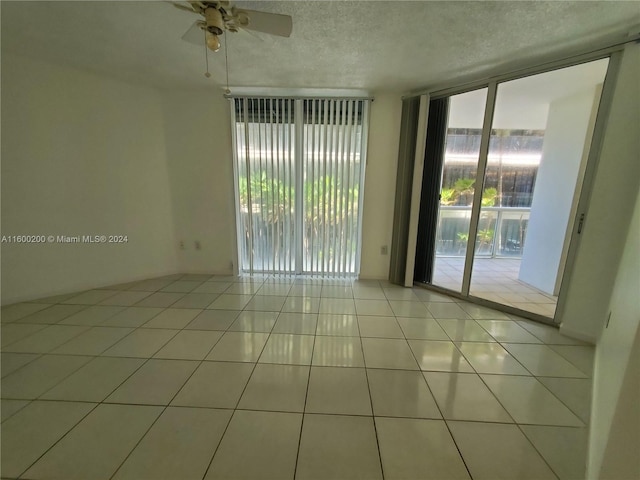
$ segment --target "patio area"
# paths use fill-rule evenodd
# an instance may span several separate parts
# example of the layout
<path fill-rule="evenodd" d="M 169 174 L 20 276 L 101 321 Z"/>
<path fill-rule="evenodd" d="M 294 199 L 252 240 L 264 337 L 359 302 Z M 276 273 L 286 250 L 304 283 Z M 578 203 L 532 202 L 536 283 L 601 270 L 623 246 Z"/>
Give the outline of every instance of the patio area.
<path fill-rule="evenodd" d="M 553 318 L 556 309 L 557 297 L 543 292 L 519 280 L 518 275 L 521 262 L 520 258 L 475 258 L 470 291 L 471 295 L 537 314 Z M 435 260 L 434 271 L 432 283 L 437 286 L 460 292 L 461 291 L 465 259 L 461 257 L 443 257 L 437 256 Z"/>

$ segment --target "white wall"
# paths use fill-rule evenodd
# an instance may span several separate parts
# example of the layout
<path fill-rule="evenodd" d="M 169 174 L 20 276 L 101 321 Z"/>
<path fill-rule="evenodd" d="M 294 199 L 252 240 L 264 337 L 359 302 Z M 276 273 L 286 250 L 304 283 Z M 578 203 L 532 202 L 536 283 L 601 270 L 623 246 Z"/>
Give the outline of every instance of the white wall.
<path fill-rule="evenodd" d="M 519 275 L 520 280 L 552 295 L 557 295 L 559 287 L 558 279 L 561 275 L 559 268 L 564 249 L 567 226 L 571 215 L 577 180 L 582 178 L 580 174 L 586 138 L 591 138 L 590 131 L 593 127 L 591 115 L 596 95 L 596 88 L 556 100 L 549 105 L 542 155 L 536 180 L 535 189 L 527 231 L 527 239 L 523 253 Z"/>
<path fill-rule="evenodd" d="M 367 152 L 368 160 L 366 170 L 362 235 L 362 250 L 360 278 L 367 279 L 388 279 L 390 255 L 381 255 L 381 247 L 386 245 L 390 251 L 392 234 L 395 188 L 402 104 L 401 95 L 387 92 L 374 94 L 375 99 L 371 107 L 370 126 Z"/>
<path fill-rule="evenodd" d="M 234 190 L 233 185 L 233 166 L 229 103 L 222 95 L 221 91 L 215 87 L 205 91 L 163 92 L 163 103 L 166 151 L 172 187 L 175 236 L 175 249 L 181 271 L 195 273 L 232 274 L 231 262 L 236 263 Z M 200 241 L 201 250 L 195 250 L 195 241 Z M 184 242 L 184 251 L 177 248 L 180 241 Z"/>
<path fill-rule="evenodd" d="M 2 304 L 176 272 L 169 181 L 166 165 L 161 101 L 157 91 L 130 85 L 73 69 L 20 58 L 2 53 L 2 235 L 128 235 L 128 243 L 98 245 L 80 244 L 44 244 L 34 245 L 2 244 Z"/>
<path fill-rule="evenodd" d="M 640 121 L 640 45 L 634 44 L 625 49 L 602 145 L 601 153 L 583 230 L 569 281 L 565 278 L 567 291 L 564 305 L 560 306 L 559 316 L 562 333 L 596 340 L 608 315 L 608 306 L 632 215 L 635 200 L 640 184 L 640 137 L 637 132 Z"/>
<path fill-rule="evenodd" d="M 640 290 L 640 194 L 635 204 L 635 211 L 628 235 L 610 303 L 611 316 L 609 324 L 602 332 L 597 345 L 595 359 L 588 471 L 588 479 L 623 479 L 640 478 L 640 405 L 637 400 L 640 389 L 640 298 L 638 294 Z"/>

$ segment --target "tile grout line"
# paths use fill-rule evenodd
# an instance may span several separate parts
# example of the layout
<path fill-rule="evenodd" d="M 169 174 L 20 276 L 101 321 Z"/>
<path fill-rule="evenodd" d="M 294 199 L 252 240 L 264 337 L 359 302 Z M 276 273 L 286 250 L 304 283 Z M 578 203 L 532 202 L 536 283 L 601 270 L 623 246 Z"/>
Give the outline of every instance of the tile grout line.
<path fill-rule="evenodd" d="M 314 338 L 309 366 L 309 369 L 306 388 L 300 428 L 300 432 L 298 440 L 298 447 L 296 453 L 296 457 L 294 467 L 294 473 L 293 478 L 295 479 L 297 472 L 303 431 L 307 405 L 308 395 L 310 383 L 311 371 L 313 367 L 313 359 L 315 351 L 316 337 L 317 339 L 318 320 L 319 312 L 316 316 L 316 326 L 313 337 Z"/>
<path fill-rule="evenodd" d="M 71 372 L 54 385 L 40 394 L 39 396 L 33 399 L 29 399 L 29 404 L 37 400 L 40 401 L 44 400 L 41 397 L 64 382 L 65 380 L 79 371 L 97 358 L 131 358 L 129 357 L 103 357 L 102 354 L 111 347 L 125 338 L 135 331 L 137 328 L 141 328 L 141 326 L 134 328 L 131 332 L 115 342 L 104 350 L 98 355 L 77 355 L 80 356 L 89 356 L 94 357 L 84 364 L 80 366 L 75 370 Z M 62 354 L 46 353 L 42 353 L 32 360 L 7 376 L 12 375 L 28 365 L 33 362 L 47 355 L 56 355 L 75 356 L 72 354 Z M 146 364 L 149 359 L 145 359 L 145 361 L 126 378 L 110 393 L 112 393 L 118 388 L 145 364 Z M 59 320 L 58 323 L 51 325 L 56 325 L 60 322 L 69 317 L 87 309 L 83 309 L 78 312 L 75 312 Z M 76 338 L 77 336 L 70 339 L 66 342 L 53 348 L 51 351 L 58 348 Z M 89 327 L 88 329 L 77 335 L 80 335 L 91 329 L 93 327 Z M 133 358 L 141 358 L 139 357 L 130 357 Z M 161 313 L 160 311 L 156 316 Z M 105 397 L 106 399 L 110 394 Z M 67 401 L 65 400 L 58 400 L 61 401 Z M 87 306 L 88 309 L 91 306 Z M 8 417 L 6 420 L 11 417 Z M 105 319 L 105 321 L 109 319 Z"/>
<path fill-rule="evenodd" d="M 277 321 L 277 317 L 269 332 L 269 336 L 262 347 L 260 353 L 256 358 L 255 362 L 253 362 L 253 367 L 242 390 L 236 402 L 235 406 L 227 424 L 213 453 L 209 462 L 208 463 L 202 478 L 204 480 L 212 466 L 216 455 L 220 447 L 238 409 L 239 404 L 256 369 L 260 358 L 262 355 L 270 337 L 271 333 Z M 247 302 L 241 312 L 247 311 L 245 306 L 250 302 Z M 239 314 L 229 328 L 238 320 Z M 256 296 L 253 293 L 250 301 Z M 245 364 L 250 362 L 241 362 Z M 263 282 L 261 286 L 265 283 Z"/>
<path fill-rule="evenodd" d="M 547 390 L 551 393 L 554 398 L 555 398 L 582 422 L 582 420 L 559 398 L 544 385 L 540 380 L 515 357 L 507 351 L 508 354 L 530 374 L 528 375 L 515 375 L 500 373 L 481 373 L 477 371 L 475 367 L 471 364 L 462 351 L 458 349 L 463 356 L 475 371 L 475 373 L 505 411 L 514 420 L 514 424 L 519 425 L 519 424 L 499 399 L 492 389 L 487 385 L 482 375 L 514 376 L 518 377 L 533 378 Z M 575 378 L 573 377 L 544 377 L 547 378 Z M 579 429 L 583 427 L 575 427 Z M 458 347 L 454 343 L 454 346 Z"/>
<path fill-rule="evenodd" d="M 371 388 L 367 369 L 366 358 L 364 354 L 364 345 L 361 334 L 358 316 L 356 314 L 356 324 L 358 329 L 360 344 L 362 350 L 363 356 L 363 360 L 366 382 L 367 380 L 367 389 L 369 397 L 369 402 L 371 410 L 371 416 L 374 429 L 374 435 L 375 437 L 379 463 L 382 480 L 384 480 L 385 476 L 380 445 L 379 434 L 378 436 L 377 426 L 375 414 L 371 392 Z M 388 299 L 386 304 L 389 304 L 389 308 L 391 308 Z M 396 321 L 397 324 L 397 318 Z"/>
<path fill-rule="evenodd" d="M 503 404 L 494 392 L 486 383 L 483 377 L 479 373 L 478 376 L 482 382 L 489 391 L 500 405 L 505 411 L 513 420 L 513 425 L 515 425 L 528 442 L 534 449 L 556 477 L 559 478 L 559 477 L 555 471 L 548 462 L 546 458 L 542 454 L 535 446 L 533 443 L 522 429 L 521 426 L 522 425 L 547 426 L 546 425 L 534 424 L 522 424 L 516 421 L 516 420 Z M 539 383 L 546 387 L 543 383 L 539 381 L 536 377 L 532 375 L 532 377 Z M 572 428 L 588 428 L 588 426 L 579 427 L 573 426 L 566 426 Z M 563 427 L 558 425 L 550 425 L 548 426 Z M 563 403 L 559 398 L 558 400 L 564 405 L 564 401 Z M 554 394 L 553 397 L 557 398 Z M 573 412 L 569 408 L 569 411 Z"/>
<path fill-rule="evenodd" d="M 310 411 L 309 415 L 321 415 L 346 417 L 404 419 L 421 420 L 443 420 L 457 422 L 477 423 L 499 425 L 518 425 L 538 427 L 544 427 L 563 428 L 577 430 L 582 430 L 586 428 L 585 426 L 562 425 L 543 423 L 519 423 L 513 422 L 481 420 L 444 418 L 436 417 L 425 417 L 405 416 L 401 417 L 389 415 L 369 415 L 354 413 L 331 413 L 323 412 L 311 413 Z M 169 405 L 170 408 L 183 409 L 216 410 L 235 411 L 235 410 L 257 412 L 283 413 L 301 415 L 300 411 L 249 408 L 217 407 L 190 405 Z M 44 399 L 36 401 L 46 403 L 71 403 L 90 404 L 94 403 L 106 405 L 136 406 L 155 407 L 160 408 L 165 406 L 161 404 L 145 403 L 135 403 L 135 404 L 120 402 L 94 402 L 79 400 L 65 400 Z M 474 375 L 471 373 L 460 373 L 460 375 Z M 359 370 L 364 370 L 360 367 L 350 367 Z M 389 369 L 390 372 L 396 372 L 399 370 Z M 412 369 L 411 373 L 420 373 Z M 443 372 L 446 373 L 457 373 L 455 372 Z"/>
<path fill-rule="evenodd" d="M 157 421 L 164 411 L 169 407 L 170 403 L 181 390 L 191 377 L 193 374 L 197 369 L 201 365 L 206 361 L 206 356 L 210 353 L 220 340 L 225 333 L 229 331 L 230 326 L 236 321 L 237 321 L 237 316 L 231 324 L 218 339 L 209 350 L 209 352 L 205 357 L 204 359 L 200 360 L 198 367 L 196 367 L 189 377 L 167 405 L 165 405 L 163 410 L 160 414 L 145 433 L 146 434 L 143 434 L 138 443 L 133 448 L 123 462 L 124 463 L 129 456 L 146 435 L 148 432 Z M 97 356 L 91 355 L 82 355 L 85 356 L 90 356 L 94 358 L 88 362 L 80 367 L 79 368 L 62 379 L 52 387 L 45 392 L 40 395 L 41 396 L 36 399 L 29 399 L 29 402 L 26 406 L 36 400 L 43 401 L 50 401 L 48 400 L 40 400 L 40 397 L 45 394 L 49 391 L 57 386 L 64 381 L 70 376 L 77 372 L 77 370 L 81 369 L 89 363 L 90 363 L 96 358 L 112 358 L 114 357 L 107 357 L 102 355 L 105 351 L 112 347 L 113 345 L 111 345 L 104 350 L 98 355 Z M 183 327 L 177 330 L 176 334 L 169 339 L 161 346 L 159 348 L 155 353 L 155 354 L 163 348 L 170 342 L 181 332 L 187 330 L 187 326 L 199 315 L 205 311 L 210 310 L 216 310 L 214 309 L 210 309 L 204 308 L 206 309 L 198 309 L 202 311 L 188 323 Z M 241 398 L 244 393 L 252 375 L 256 368 L 259 361 L 260 356 L 263 354 L 265 348 L 268 341 L 268 339 L 267 340 L 267 341 L 263 347 L 259 356 L 254 363 L 254 367 L 251 374 L 248 379 L 244 389 L 239 398 L 235 408 L 233 410 L 234 413 L 237 410 L 246 410 L 244 409 L 238 409 L 238 405 Z M 164 306 L 162 311 L 157 313 L 154 317 L 152 317 L 149 319 L 143 324 L 137 327 L 134 327 L 132 331 L 124 337 L 115 342 L 114 345 L 118 343 L 121 341 L 136 330 L 139 329 L 143 329 L 145 324 L 149 322 L 150 321 L 158 315 L 170 308 L 171 308 L 173 304 L 166 307 L 165 308 Z M 88 413 L 78 422 L 72 426 L 70 430 L 66 433 L 56 442 L 47 450 L 47 452 L 56 444 L 69 434 L 77 425 L 99 405 L 103 403 L 104 402 L 100 402 Z M 125 382 L 141 368 L 150 360 L 153 359 L 153 355 L 150 357 L 145 359 L 145 361 L 132 373 L 116 387 L 115 387 L 114 391 L 118 389 Z M 44 353 L 37 354 L 38 356 L 31 361 L 24 365 L 14 372 L 8 375 L 11 375 L 17 372 L 27 365 L 36 360 L 46 355 L 65 355 L 63 354 L 55 354 L 46 352 Z M 109 320 L 107 319 L 103 320 L 100 324 L 93 325 L 89 325 L 87 329 L 77 335 L 80 335 L 97 326 L 101 326 L 108 327 L 101 324 L 107 321 Z M 375 428 L 375 415 L 373 415 L 373 407 L 370 387 L 368 377 L 368 373 L 367 375 L 367 379 L 369 392 L 370 400 L 372 407 L 372 414 L 374 418 L 374 430 Z M 305 394 L 305 410 L 306 408 L 306 403 L 309 385 L 309 381 L 311 369 L 312 365 L 310 363 L 309 368 L 309 377 L 307 381 L 307 390 Z M 356 314 L 356 319 L 358 327 L 361 347 L 364 351 L 362 339 L 363 338 L 359 327 L 359 322 L 357 318 L 357 311 Z M 317 322 L 316 324 L 316 333 L 313 335 L 314 339 L 314 344 L 312 348 L 312 359 L 314 354 L 315 346 L 315 340 L 317 337 Z M 76 337 L 73 337 L 68 340 L 62 344 L 58 346 L 53 348 L 52 350 L 54 350 L 67 343 L 74 339 Z M 274 328 L 277 321 L 277 317 L 276 320 L 269 333 L 269 337 L 268 338 L 270 338 L 273 333 L 273 328 Z M 520 424 L 518 424 L 514 422 L 519 428 L 523 435 L 528 439 L 528 438 L 525 433 L 524 433 L 520 427 Z M 301 427 L 301 431 L 299 440 L 298 445 L 298 453 L 299 455 L 300 441 L 302 433 L 302 425 Z M 541 383 L 543 382 L 540 382 L 537 376 L 533 375 L 526 375 L 524 376 L 536 378 L 540 384 Z M 557 398 L 553 392 L 552 392 L 543 384 L 544 387 L 551 393 L 554 398 Z M 405 338 L 404 338 L 408 345 L 408 340 L 404 331 L 404 330 L 401 329 Z M 543 341 L 539 339 L 542 343 L 544 345 L 548 347 L 550 346 L 548 345 L 555 345 L 553 344 L 548 344 Z M 246 310 L 246 303 L 245 306 L 240 312 L 249 311 L 256 311 L 254 310 Z M 572 364 L 574 363 L 564 357 L 564 356 L 559 354 L 560 356 L 570 363 Z M 502 345 L 502 343 L 518 343 L 516 342 L 497 342 L 498 345 Z M 130 305 L 128 306 L 124 306 L 126 310 L 126 308 L 132 308 L 137 306 L 135 305 Z M 564 428 L 586 428 L 584 427 L 580 427 L 568 426 Z M 286 303 L 286 299 L 291 298 L 288 294 L 284 295 L 285 299 L 285 303 Z M 252 299 L 248 300 L 251 301 L 257 294 L 257 292 L 252 294 L 251 293 Z M 43 330 L 47 328 L 47 326 L 50 326 L 58 324 L 43 324 L 46 325 L 44 329 L 41 330 Z M 411 351 L 410 345 L 409 348 L 415 360 L 415 354 L 412 349 Z M 101 306 L 97 304 L 95 305 L 87 305 L 86 308 L 90 308 L 92 306 Z M 380 449 L 378 444 L 378 450 L 380 461 L 381 463 Z M 574 378 L 572 377 L 548 377 L 551 378 Z M 527 329 L 525 328 L 528 332 L 535 336 L 534 337 L 538 338 L 535 334 L 531 332 Z M 427 381 L 427 385 L 432 396 L 434 396 L 433 395 Z M 65 317 L 58 321 L 58 323 L 62 321 L 69 317 Z M 517 321 L 513 319 L 507 319 L 510 321 L 518 323 L 517 322 Z M 368 367 L 366 367 L 366 362 L 365 364 L 365 374 L 368 370 Z M 451 340 L 451 344 L 452 342 L 457 349 L 457 346 L 453 340 Z M 474 369 L 476 375 L 480 376 L 475 369 L 476 368 L 471 367 Z M 480 422 L 483 423 L 500 423 L 498 422 Z M 394 312 L 394 317 L 397 323 L 397 317 Z M 566 403 L 565 405 L 559 398 L 558 399 L 566 408 Z M 6 352 L 9 353 L 15 353 L 19 354 L 21 352 Z M 450 338 L 450 336 L 445 330 L 445 334 Z M 224 432 L 223 434 L 219 443 L 221 443 L 223 436 L 224 438 Z M 122 464 L 118 468 L 114 474 L 121 468 Z M 11 324 L 14 324 L 15 322 L 10 322 L 5 325 Z M 41 456 L 33 463 L 35 463 L 43 456 Z M 378 442 L 377 433 L 376 431 L 376 441 Z M 297 455 L 296 457 L 296 470 L 297 468 Z M 19 320 L 26 317 L 21 317 L 20 319 L 16 320 L 16 322 Z M 373 337 L 376 338 L 387 338 L 385 337 Z M 421 369 L 419 370 L 422 375 L 423 371 Z M 436 405 L 437 405 L 439 410 L 440 410 L 439 406 L 436 401 Z M 278 314 L 282 313 L 282 310 L 279 311 L 281 312 L 277 312 Z M 478 320 L 472 317 L 471 317 L 472 320 Z M 520 363 L 515 357 L 514 358 L 518 363 Z M 303 422 L 304 420 L 304 412 L 303 410 Z M 74 312 L 74 313 L 69 316 L 71 316 L 78 312 Z M 179 360 L 177 359 L 167 359 L 170 360 Z M 501 404 L 498 399 L 498 403 L 502 406 L 502 404 Z M 482 325 L 480 326 L 485 330 L 486 330 Z M 29 337 L 31 335 L 27 335 L 25 338 Z M 228 427 L 228 423 L 226 429 L 225 427 L 225 432 Z M 189 295 L 188 291 L 185 295 Z M 326 298 L 334 298 L 332 297 L 324 297 Z M 355 297 L 353 297 L 354 303 L 355 301 Z M 176 302 L 180 301 L 180 299 L 179 298 Z M 79 312 L 85 310 L 86 309 L 84 309 L 79 311 Z M 88 402 L 78 402 L 81 403 L 86 403 Z M 42 454 L 43 455 L 47 454 L 46 453 L 46 452 Z M 293 313 L 299 313 L 297 312 L 290 312 Z M 299 413 L 297 412 L 290 412 L 293 413 Z M 539 424 L 532 424 L 535 425 L 541 425 Z M 389 302 L 388 298 L 386 302 Z M 16 341 L 19 341 L 23 339 L 20 339 Z M 546 459 L 543 458 L 546 463 Z M 197 330 L 191 330 L 194 331 L 199 331 Z M 461 353 L 463 356 L 464 358 L 464 354 Z M 135 358 L 140 358 L 138 357 L 132 357 Z M 489 389 L 492 393 L 494 392 Z M 264 285 L 264 280 L 262 285 Z M 529 371 L 527 370 L 525 366 L 525 370 Z M 56 401 L 52 399 L 51 401 Z M 382 462 L 381 464 L 381 469 L 382 467 Z M 236 282 L 239 283 L 243 283 L 241 282 Z M 87 326 L 85 325 L 80 325 L 83 326 Z M 115 358 L 119 358 L 120 357 L 115 357 Z M 90 402 L 88 403 L 93 403 L 94 402 Z M 384 290 L 383 288 L 383 292 L 384 294 Z M 306 297 L 302 297 L 300 298 L 304 298 Z M 339 298 L 341 297 L 337 297 L 335 298 Z M 34 334 L 36 333 L 38 332 L 34 332 Z M 488 331 L 489 335 L 491 335 Z M 339 336 L 337 337 L 341 337 L 343 336 Z M 12 342 L 12 344 L 14 343 L 16 342 Z M 484 343 L 486 342 L 482 342 L 480 343 Z M 424 380 L 424 376 L 423 374 L 423 378 Z M 108 398 L 108 394 L 106 398 Z M 529 443 L 531 443 L 530 441 L 529 439 Z M 214 451 L 214 455 L 215 457 L 215 453 Z M 29 468 L 31 468 L 32 464 Z M 230 285 L 229 287 L 226 288 L 230 288 Z M 149 294 L 152 295 L 153 293 Z M 218 296 L 221 295 L 220 293 Z M 46 307 L 45 309 L 42 310 L 46 310 Z M 568 410 L 572 411 L 571 409 Z M 16 411 L 14 414 L 17 413 Z M 115 295 L 118 293 L 114 294 Z M 248 301 L 247 304 L 249 303 Z M 33 312 L 36 313 L 38 312 Z M 302 313 L 304 312 L 299 312 Z M 395 370 L 397 369 L 392 369 Z M 518 375 L 521 376 L 523 375 Z M 130 404 L 125 404 L 128 405 Z M 12 417 L 7 417 L 10 418 Z M 396 417 L 391 417 L 394 418 Z M 446 418 L 445 421 L 446 423 Z M 230 419 L 229 422 L 230 424 Z M 535 445 L 534 448 L 535 450 Z M 213 461 L 213 456 L 212 459 Z M 206 476 L 206 471 L 205 474 Z"/>
<path fill-rule="evenodd" d="M 189 376 L 167 404 L 163 406 L 162 410 L 136 443 L 110 477 L 113 478 L 121 468 L 133 452 L 146 436 L 151 429 L 156 423 L 182 389 L 204 360 L 202 360 L 198 366 L 197 365 Z M 109 406 L 109 404 L 135 406 L 146 406 L 143 404 L 117 403 L 110 403 L 105 401 L 128 380 L 145 365 L 162 349 L 182 331 L 183 331 L 188 324 L 181 329 L 178 329 L 176 333 L 164 343 L 133 372 L 108 394 L 92 411 L 100 405 L 104 404 Z M 133 330 L 139 329 L 172 306 L 168 306 L 149 319 L 143 324 Z M 221 337 L 214 343 L 209 352 L 213 349 Z M 160 407 L 163 405 L 148 405 L 147 406 Z M 105 351 L 111 348 L 110 346 Z"/>
<path fill-rule="evenodd" d="M 26 402 L 26 404 L 22 406 L 17 410 L 12 413 L 1 422 L 0 421 L 0 425 L 3 424 L 15 415 L 31 404 L 35 400 L 25 399 L 1 399 L 3 400 L 7 400 L 22 401 Z"/>
<path fill-rule="evenodd" d="M 28 466 L 21 474 L 16 477 L 20 478 L 41 459 L 58 444 L 66 437 L 85 419 L 93 412 L 94 412 L 101 403 L 96 403 L 93 408 L 92 408 L 83 416 L 75 423 L 59 438 L 51 445 Z M 92 402 L 76 402 L 79 403 L 94 403 Z"/>
<path fill-rule="evenodd" d="M 150 425 L 109 478 L 112 479 L 122 467 L 133 453 L 138 446 L 143 440 L 169 407 L 198 369 L 204 362 L 204 358 L 210 353 L 220 340 L 222 337 L 221 335 L 212 346 L 204 357 L 192 371 L 190 375 L 185 380 L 172 397 L 163 408 L 162 410 L 156 418 Z M 185 329 L 183 328 L 157 350 L 154 355 L 158 353 L 162 349 L 182 331 Z M 152 355 L 143 365 L 149 362 L 154 357 Z M 114 389 L 105 399 L 115 392 L 118 389 Z M 118 388 L 120 388 L 124 382 L 122 382 Z M 130 375 L 127 380 L 132 377 Z M 133 405 L 127 403 L 126 405 Z M 221 436 L 220 441 L 223 440 Z M 229 417 L 230 422 L 231 417 Z"/>
<path fill-rule="evenodd" d="M 531 440 L 526 434 L 519 424 L 516 423 L 516 426 L 520 432 L 524 437 L 528 443 L 534 450 L 542 460 L 547 466 L 551 472 L 555 475 L 557 480 L 561 480 L 559 476 L 543 454 L 536 447 Z"/>
<path fill-rule="evenodd" d="M 49 353 L 39 354 L 40 356 L 32 360 L 33 361 L 34 361 L 41 357 L 45 355 L 69 355 L 73 356 L 74 355 L 89 356 L 98 357 L 102 357 L 105 351 L 109 350 L 112 346 L 118 343 L 123 340 L 130 335 L 136 330 L 141 329 L 145 329 L 144 325 L 145 325 L 163 312 L 159 312 L 153 317 L 152 317 L 143 324 L 137 327 L 133 327 L 133 329 L 131 332 L 120 339 L 113 344 L 106 348 L 104 351 L 97 355 L 93 355 L 71 354 L 63 354 Z M 188 328 L 186 328 L 193 320 L 192 321 L 191 321 L 184 327 L 180 329 L 178 329 L 178 333 L 177 332 L 174 336 L 167 340 L 167 342 L 161 346 L 159 350 L 163 348 L 168 343 L 180 332 L 185 330 Z M 22 366 L 17 370 L 8 375 L 12 375 L 20 370 L 32 362 L 30 362 Z M 501 343 L 519 343 L 517 342 L 496 342 L 501 345 L 503 344 Z M 88 329 L 83 332 L 77 335 L 80 335 L 86 332 L 92 328 L 95 328 L 93 327 L 89 327 Z M 580 377 L 556 377 L 559 378 L 582 378 Z M 74 339 L 76 337 L 74 337 L 69 340 L 63 344 L 63 345 Z M 6 352 L 9 353 L 15 353 L 19 354 L 22 352 Z M 62 345 L 55 347 L 52 350 L 59 348 Z M 205 309 L 205 310 L 199 309 L 203 311 L 199 312 L 202 313 L 207 310 Z M 167 309 L 171 307 L 166 307 L 163 311 L 167 310 Z M 224 331 L 227 332 L 230 327 L 226 327 L 228 328 Z M 188 330 L 199 331 L 195 329 L 194 329 L 190 329 Z M 107 326 L 105 326 L 101 328 L 110 328 Z M 455 340 L 451 340 L 454 344 L 455 346 Z M 387 338 L 385 337 L 374 337 L 377 338 Z M 469 343 L 479 343 L 477 342 L 466 342 Z M 53 388 L 59 384 L 57 384 L 50 388 Z M 58 383 L 62 382 L 66 377 L 59 382 Z M 485 342 L 478 342 L 481 343 L 487 343 Z M 70 374 L 70 375 L 74 373 L 75 373 L 75 371 Z M 531 374 L 531 376 L 536 376 L 532 374 Z M 140 358 L 138 357 L 132 357 L 135 358 Z M 81 368 L 85 365 L 82 366 L 78 368 Z M 33 332 L 35 333 L 33 334 L 37 333 L 39 332 Z M 446 335 L 449 336 L 451 338 L 449 334 Z M 545 344 L 543 344 L 547 346 L 549 345 Z M 37 354 L 39 353 L 35 352 L 33 352 Z M 528 371 L 529 370 L 525 368 L 525 370 L 527 370 Z M 184 359 L 187 360 L 191 360 L 189 359 Z M 120 356 L 116 356 L 116 358 L 118 357 Z M 567 360 L 570 364 L 569 360 Z M 520 363 L 519 360 L 518 363 Z M 105 320 L 106 321 L 109 319 Z M 127 327 L 130 328 L 132 327 Z M 148 357 L 151 358 L 153 357 Z M 546 377 L 548 376 L 543 376 Z M 446 330 L 445 333 L 446 334 Z"/>
<path fill-rule="evenodd" d="M 101 405 L 108 405 L 113 404 L 135 406 L 145 406 L 140 404 L 131 404 L 127 403 L 123 404 L 106 402 L 107 398 L 111 395 L 153 358 L 153 354 L 150 358 L 144 358 L 144 362 L 129 375 L 107 395 L 99 402 L 94 402 L 97 404 L 91 410 L 76 423 L 61 437 L 52 445 L 19 476 L 21 476 L 31 468 L 63 439 L 68 435 L 86 418 Z M 67 401 L 65 400 L 40 400 L 40 397 L 57 386 L 65 380 L 85 366 L 93 360 L 91 360 L 83 365 L 42 394 L 35 400 L 44 401 Z M 151 425 L 145 432 L 140 439 L 129 453 L 123 462 L 125 461 L 151 428 L 166 409 L 166 406 Z M 175 337 L 177 333 L 166 342 L 166 343 L 159 347 L 154 354 L 164 347 L 170 341 Z M 79 401 L 75 403 L 95 403 L 93 402 L 83 402 Z M 116 470 L 110 478 L 113 477 L 122 464 Z M 97 355 L 95 358 L 106 358 Z M 158 405 L 148 405 L 157 407 Z M 109 346 L 105 351 L 111 348 Z M 122 358 L 120 357 L 111 357 L 114 358 Z"/>
<path fill-rule="evenodd" d="M 434 403 L 440 414 L 442 420 L 455 446 L 459 456 L 468 474 L 470 479 L 473 479 L 470 469 L 459 447 L 443 414 L 440 406 L 436 399 L 430 386 L 423 373 L 422 368 L 413 350 L 409 344 L 408 340 L 405 335 L 405 341 L 412 355 L 418 366 L 420 375 L 425 383 L 428 390 Z"/>
<path fill-rule="evenodd" d="M 130 378 L 153 358 L 153 354 L 149 358 L 145 358 L 143 363 L 129 375 L 117 386 L 112 390 L 110 394 L 106 395 L 102 401 L 96 403 L 94 407 L 67 431 L 47 449 L 18 476 L 19 478 L 23 475 L 51 450 L 73 431 L 76 427 L 102 404 L 110 404 L 104 401 L 126 382 Z M 41 397 L 51 390 L 59 385 L 72 375 L 78 372 L 78 371 L 97 358 L 106 358 L 101 355 L 94 356 L 93 360 L 90 360 L 63 378 L 53 386 L 34 399 L 31 400 L 29 404 L 30 404 L 37 400 L 40 401 L 67 401 L 65 400 L 40 400 Z M 112 345 L 106 348 L 102 353 L 103 353 L 117 343 L 118 343 L 139 328 L 142 328 L 142 324 L 141 326 L 134 328 L 129 334 L 124 337 L 120 339 Z M 154 354 L 164 347 L 167 343 L 173 339 L 177 333 L 169 339 L 163 345 L 158 348 Z M 82 402 L 78 401 L 75 403 L 93 403 L 95 402 Z M 153 318 L 163 312 L 157 312 L 159 313 L 147 321 L 149 321 Z M 80 333 L 79 335 L 89 330 L 91 327 L 86 330 Z M 140 438 L 140 442 L 148 431 Z M 59 321 L 61 321 L 69 317 L 65 317 Z M 70 341 L 77 337 L 74 337 L 68 341 Z M 156 422 L 154 421 L 149 428 Z M 163 311 L 168 308 L 170 307 L 166 307 Z M 46 354 L 42 354 L 41 357 L 42 357 Z M 133 405 L 131 404 L 123 404 L 126 405 Z M 163 413 L 161 412 L 158 418 Z M 131 454 L 132 450 L 127 457 Z M 120 358 L 119 356 L 114 358 Z M 87 309 L 83 309 L 82 311 Z M 70 316 L 74 314 L 68 315 Z M 137 445 L 139 442 L 135 444 Z"/>

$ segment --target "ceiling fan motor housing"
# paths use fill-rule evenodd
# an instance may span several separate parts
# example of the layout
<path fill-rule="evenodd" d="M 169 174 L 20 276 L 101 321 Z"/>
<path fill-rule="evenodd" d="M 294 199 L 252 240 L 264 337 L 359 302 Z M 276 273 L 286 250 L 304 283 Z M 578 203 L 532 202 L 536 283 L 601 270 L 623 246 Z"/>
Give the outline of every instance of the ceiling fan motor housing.
<path fill-rule="evenodd" d="M 206 29 L 213 34 L 217 35 L 221 35 L 224 31 L 225 26 L 223 18 L 221 12 L 217 9 L 212 7 L 208 7 L 204 12 L 206 23 Z"/>

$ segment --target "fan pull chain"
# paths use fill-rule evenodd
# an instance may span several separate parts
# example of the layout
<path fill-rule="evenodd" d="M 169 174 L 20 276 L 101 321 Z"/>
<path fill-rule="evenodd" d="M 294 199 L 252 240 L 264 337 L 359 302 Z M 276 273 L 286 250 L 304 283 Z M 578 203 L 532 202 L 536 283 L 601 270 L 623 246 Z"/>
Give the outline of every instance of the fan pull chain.
<path fill-rule="evenodd" d="M 225 60 L 226 80 L 226 85 L 225 94 L 229 94 L 230 93 L 229 84 L 229 76 L 228 59 L 227 44 L 229 36 L 230 35 L 226 35 L 224 40 L 225 54 Z"/>
<path fill-rule="evenodd" d="M 206 78 L 210 78 L 211 77 L 211 73 L 209 72 L 208 55 L 208 50 L 206 40 L 206 30 L 203 29 L 204 37 L 205 60 L 206 66 L 206 73 L 204 74 Z"/>

